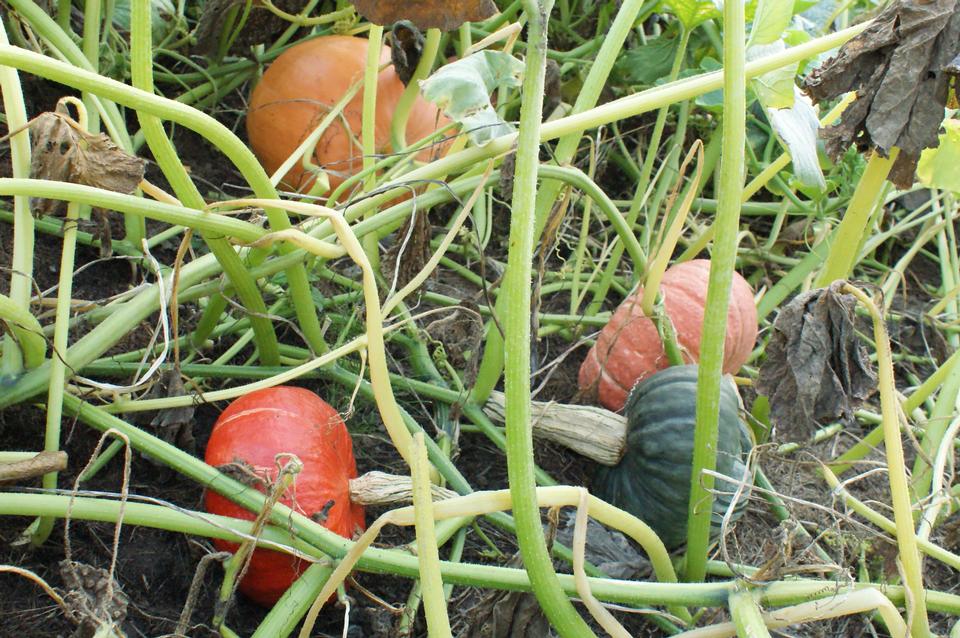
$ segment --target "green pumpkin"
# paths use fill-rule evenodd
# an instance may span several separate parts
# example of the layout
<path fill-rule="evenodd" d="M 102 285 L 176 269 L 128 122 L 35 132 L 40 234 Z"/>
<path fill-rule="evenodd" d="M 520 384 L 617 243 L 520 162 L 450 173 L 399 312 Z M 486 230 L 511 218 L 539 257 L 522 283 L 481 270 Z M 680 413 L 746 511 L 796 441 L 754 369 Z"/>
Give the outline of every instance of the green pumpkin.
<path fill-rule="evenodd" d="M 625 407 L 627 422 L 627 450 L 618 466 L 602 469 L 594 480 L 592 492 L 600 498 L 639 517 L 657 533 L 669 549 L 685 543 L 687 524 L 695 425 L 696 395 L 698 369 L 695 364 L 667 368 L 637 383 L 630 392 Z M 718 472 L 739 480 L 745 475 L 745 464 L 752 442 L 748 429 L 740 417 L 738 393 L 732 380 L 725 377 L 721 384 L 717 466 Z M 719 495 L 714 502 L 711 531 L 718 532 L 724 513 L 730 504 L 731 496 Z M 718 491 L 734 492 L 737 484 L 717 479 L 715 486 Z M 743 513 L 746 499 L 741 496 L 734 514 L 734 519 Z"/>

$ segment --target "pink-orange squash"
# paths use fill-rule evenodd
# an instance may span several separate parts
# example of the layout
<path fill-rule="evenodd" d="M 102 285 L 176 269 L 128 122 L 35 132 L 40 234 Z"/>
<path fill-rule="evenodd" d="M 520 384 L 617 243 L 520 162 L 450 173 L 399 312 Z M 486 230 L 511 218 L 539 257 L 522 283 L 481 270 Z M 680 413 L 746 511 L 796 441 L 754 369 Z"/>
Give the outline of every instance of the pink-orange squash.
<path fill-rule="evenodd" d="M 588 353 L 579 371 L 579 388 L 589 396 L 594 396 L 601 405 L 616 411 L 622 408 L 630 390 L 635 383 L 668 366 L 668 362 L 657 331 L 652 321 L 644 316 L 641 307 L 642 287 L 627 298 L 615 312 L 610 321 L 601 331 L 596 343 Z M 663 277 L 660 288 L 666 313 L 675 328 L 678 343 L 687 362 L 695 363 L 699 360 L 701 335 L 708 284 L 710 262 L 706 260 L 692 260 L 668 268 Z M 728 308 L 723 369 L 725 373 L 734 373 L 748 360 L 756 340 L 758 323 L 755 304 L 749 284 L 735 271 Z"/>

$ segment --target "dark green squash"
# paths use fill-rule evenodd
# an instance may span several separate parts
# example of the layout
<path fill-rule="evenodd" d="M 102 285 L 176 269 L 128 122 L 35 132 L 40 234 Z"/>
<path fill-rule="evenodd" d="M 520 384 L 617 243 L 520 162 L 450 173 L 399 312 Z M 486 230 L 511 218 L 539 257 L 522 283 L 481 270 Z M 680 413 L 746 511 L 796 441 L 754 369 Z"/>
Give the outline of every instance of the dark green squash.
<path fill-rule="evenodd" d="M 648 524 L 670 549 L 685 542 L 691 480 L 698 367 L 693 364 L 667 368 L 637 383 L 630 392 L 625 408 L 627 423 L 627 450 L 618 466 L 601 469 L 593 483 L 592 493 L 608 502 L 635 515 Z M 732 380 L 725 378 L 721 384 L 717 471 L 740 481 L 745 475 L 745 463 L 752 444 L 748 429 L 740 418 L 738 393 Z M 714 501 L 712 528 L 716 533 L 732 497 L 720 494 Z M 737 484 L 718 479 L 714 487 L 721 492 L 734 492 Z M 742 514 L 747 500 L 742 496 L 734 513 L 735 518 Z"/>

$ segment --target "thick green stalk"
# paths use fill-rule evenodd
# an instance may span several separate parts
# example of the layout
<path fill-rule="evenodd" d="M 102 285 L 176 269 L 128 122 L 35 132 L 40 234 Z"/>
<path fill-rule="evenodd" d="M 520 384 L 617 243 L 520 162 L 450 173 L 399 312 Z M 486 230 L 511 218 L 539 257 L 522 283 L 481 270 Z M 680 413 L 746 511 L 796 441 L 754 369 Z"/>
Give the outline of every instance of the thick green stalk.
<path fill-rule="evenodd" d="M 83 185 L 57 181 L 19 178 L 0 178 L 0 194 L 5 196 L 40 197 L 97 206 L 131 215 L 157 220 L 170 224 L 186 226 L 198 231 L 225 236 L 244 242 L 253 242 L 265 235 L 266 231 L 260 227 L 237 218 L 184 206 L 179 206 Z"/>
<path fill-rule="evenodd" d="M 848 277 L 853 270 L 866 230 L 866 225 L 878 203 L 878 198 L 886 178 L 897 156 L 898 149 L 893 148 L 888 158 L 884 158 L 876 152 L 872 153 L 837 230 L 836 240 L 816 281 L 815 287 L 825 287 L 834 281 Z"/>
<path fill-rule="evenodd" d="M 531 427 L 530 387 L 531 289 L 539 144 L 546 57 L 546 23 L 552 1 L 525 0 L 523 4 L 528 21 L 528 37 L 524 76 L 510 230 L 508 263 L 500 299 L 511 312 L 501 315 L 504 330 L 507 460 L 509 482 L 519 548 L 535 594 L 550 623 L 563 636 L 592 636 L 592 632 L 574 608 L 559 584 L 545 540 L 535 490 L 533 441 Z"/>
<path fill-rule="evenodd" d="M 625 0 L 620 7 L 616 17 L 604 39 L 601 48 L 592 64 L 572 110 L 575 115 L 593 109 L 597 101 L 626 38 L 629 34 L 636 18 L 644 3 L 640 0 Z M 503 338 L 499 331 L 491 327 L 487 332 L 479 370 L 471 398 L 482 405 L 500 378 L 504 363 Z M 562 182 L 547 179 L 541 183 L 537 197 L 534 241 L 539 238 L 550 211 L 558 198 Z M 583 129 L 565 133 L 561 136 L 553 153 L 557 163 L 562 166 L 568 165 L 576 153 L 582 133 Z M 509 307 L 500 302 L 498 306 L 498 313 L 503 314 Z"/>
<path fill-rule="evenodd" d="M 368 35 L 368 47 L 363 87 L 362 122 L 362 136 L 363 170 L 370 170 L 364 181 L 365 192 L 372 192 L 376 187 L 377 177 L 376 172 L 371 170 L 377 160 L 376 153 L 376 107 L 380 60 L 382 45 L 383 27 L 372 23 Z M 377 237 L 373 234 L 363 237 L 363 247 L 373 269 L 379 271 L 380 258 Z M 377 213 L 376 209 L 371 209 L 367 214 L 368 219 Z"/>
<path fill-rule="evenodd" d="M 439 48 L 441 33 L 439 29 L 428 29 L 426 33 L 421 58 L 394 111 L 391 126 L 391 136 L 392 152 L 397 153 L 408 147 L 405 132 L 410 113 L 419 95 L 419 81 L 427 77 L 433 67 Z"/>
<path fill-rule="evenodd" d="M 30 209 L 30 197 L 22 195 L 14 198 L 14 230 L 9 299 L 22 312 L 29 313 L 33 267 L 34 235 L 34 221 Z M 7 66 L 0 66 L 0 84 L 7 127 L 9 131 L 21 130 L 9 140 L 13 177 L 26 178 L 30 175 L 31 153 L 29 132 L 24 128 L 28 122 L 19 75 L 15 69 Z M 2 357 L 0 361 L 0 378 L 11 378 L 23 371 L 24 355 L 10 334 L 3 336 Z M 0 45 L 8 45 L 6 27 L 0 21 Z"/>
<path fill-rule="evenodd" d="M 16 343 L 23 356 L 23 361 L 28 369 L 36 367 L 43 363 L 46 347 L 43 330 L 37 319 L 29 312 L 29 305 L 25 307 L 14 302 L 10 297 L 0 294 L 0 319 L 13 334 L 16 338 Z"/>
<path fill-rule="evenodd" d="M 80 204 L 72 203 L 67 206 L 56 303 L 55 324 L 46 410 L 44 442 L 44 451 L 55 452 L 60 449 L 60 440 L 64 389 L 67 378 L 67 371 L 62 354 L 67 352 L 76 243 L 76 235 Z M 54 519 L 50 517 L 41 517 L 31 529 L 30 541 L 33 546 L 40 546 L 46 541 L 53 529 Z M 53 490 L 57 488 L 57 472 L 51 472 L 42 476 L 42 485 L 44 489 Z M 81 113 L 80 123 L 82 127 L 86 122 L 86 113 Z"/>
<path fill-rule="evenodd" d="M 744 5 L 738 2 L 724 2 L 724 111 L 722 129 L 723 135 L 717 215 L 714 224 L 717 229 L 711 264 L 704 318 L 697 390 L 696 420 L 687 531 L 686 577 L 692 581 L 702 581 L 705 575 L 713 499 L 714 477 L 703 470 L 713 471 L 716 467 L 720 392 L 728 305 L 737 249 L 741 193 L 744 183 L 745 103 L 745 46 Z"/>
<path fill-rule="evenodd" d="M 100 44 L 100 31 L 103 20 L 102 9 L 103 0 L 86 0 L 83 5 L 84 9 L 82 43 L 82 52 L 90 66 L 90 70 L 99 73 Z M 84 92 L 83 101 L 86 108 L 88 121 L 87 130 L 94 133 L 98 132 L 100 128 L 100 121 L 94 96 Z"/>
<path fill-rule="evenodd" d="M 201 235 L 229 278 L 240 300 L 248 311 L 260 358 L 265 365 L 277 365 L 279 361 L 278 342 L 271 322 L 268 318 L 266 305 L 253 278 L 227 238 L 218 234 L 212 234 L 201 230 Z M 203 209 L 205 203 L 201 194 L 187 173 L 172 144 L 166 134 L 159 118 L 139 111 L 138 116 L 146 141 L 165 176 L 170 183 L 178 199 L 186 206 L 196 209 Z M 133 0 L 131 7 L 131 68 L 132 80 L 135 87 L 149 93 L 153 93 L 151 9 L 149 0 Z"/>
<path fill-rule="evenodd" d="M 770 633 L 765 623 L 755 596 L 748 590 L 738 590 L 730 594 L 728 604 L 733 622 L 737 630 L 737 635 L 743 638 L 770 638 Z"/>

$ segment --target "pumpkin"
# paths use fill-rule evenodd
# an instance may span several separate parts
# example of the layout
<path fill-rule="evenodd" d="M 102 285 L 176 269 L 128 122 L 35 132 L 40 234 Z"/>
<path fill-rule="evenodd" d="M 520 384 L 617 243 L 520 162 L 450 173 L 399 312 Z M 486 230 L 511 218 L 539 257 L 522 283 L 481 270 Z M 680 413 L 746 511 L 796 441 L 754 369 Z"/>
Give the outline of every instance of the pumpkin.
<path fill-rule="evenodd" d="M 629 391 L 636 382 L 668 366 L 668 361 L 655 325 L 642 311 L 641 304 L 643 289 L 639 288 L 622 303 L 601 331 L 594 346 L 590 349 L 579 371 L 579 387 L 586 396 L 595 396 L 599 404 L 617 412 L 623 407 Z M 709 260 L 693 260 L 675 265 L 665 271 L 660 289 L 666 314 L 673 324 L 679 345 L 687 362 L 694 363 L 699 360 L 701 336 L 708 284 L 710 264 Z M 733 374 L 748 360 L 756 340 L 758 324 L 755 304 L 749 284 L 736 271 L 733 278 L 727 316 L 723 372 Z"/>
<path fill-rule="evenodd" d="M 348 481 L 357 475 L 351 440 L 343 421 L 335 409 L 312 392 L 301 388 L 281 386 L 255 391 L 232 402 L 216 421 L 206 448 L 205 461 L 212 466 L 228 466 L 241 470 L 247 477 L 264 479 L 255 483 L 258 490 L 265 491 L 264 483 L 274 483 L 278 473 L 276 455 L 282 453 L 294 453 L 304 465 L 281 501 L 303 515 L 315 518 L 330 530 L 348 538 L 365 526 L 363 507 L 350 502 Z M 266 549 L 258 549 L 253 552 L 247 572 L 239 586 L 240 591 L 260 605 L 271 606 L 309 564 L 288 554 Z M 205 499 L 206 510 L 211 513 L 253 521 L 255 514 L 208 489 Z M 220 551 L 236 551 L 237 544 L 218 539 L 213 542 Z"/>
<path fill-rule="evenodd" d="M 638 383 L 631 391 L 625 407 L 627 422 L 626 452 L 618 465 L 601 469 L 594 479 L 591 490 L 595 495 L 643 520 L 655 531 L 668 548 L 677 547 L 685 541 L 686 536 L 693 454 L 698 367 L 693 364 L 667 368 Z M 717 471 L 738 481 L 745 477 L 745 461 L 753 444 L 749 432 L 739 415 L 740 403 L 736 387 L 728 376 L 721 383 L 718 441 Z M 712 529 L 716 532 L 731 501 L 731 494 L 738 484 L 718 479 L 714 488 L 721 492 L 713 502 Z M 743 513 L 747 500 L 741 497 L 734 512 L 734 520 Z"/>
<path fill-rule="evenodd" d="M 279 56 L 266 71 L 252 92 L 247 114 L 246 125 L 250 146 L 268 173 L 272 174 L 316 127 L 334 105 L 339 102 L 355 82 L 363 81 L 368 45 L 368 40 L 349 36 L 331 35 L 308 40 L 292 47 Z M 345 106 L 340 117 L 326 129 L 316 144 L 313 162 L 326 170 L 333 189 L 362 168 L 362 148 L 361 144 L 363 88 Z M 378 78 L 375 124 L 375 146 L 377 153 L 391 153 L 390 130 L 394 111 L 405 88 L 391 64 L 381 71 Z M 406 130 L 406 140 L 411 143 L 420 140 L 448 123 L 435 106 L 418 96 L 410 112 Z M 314 179 L 298 162 L 286 174 L 280 184 L 286 188 L 303 192 L 310 188 Z M 427 147 L 417 157 L 426 161 L 439 149 Z M 390 49 L 383 47 L 380 64 L 390 61 Z"/>

